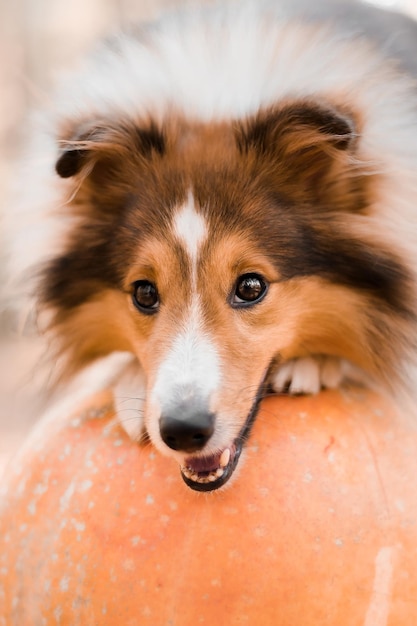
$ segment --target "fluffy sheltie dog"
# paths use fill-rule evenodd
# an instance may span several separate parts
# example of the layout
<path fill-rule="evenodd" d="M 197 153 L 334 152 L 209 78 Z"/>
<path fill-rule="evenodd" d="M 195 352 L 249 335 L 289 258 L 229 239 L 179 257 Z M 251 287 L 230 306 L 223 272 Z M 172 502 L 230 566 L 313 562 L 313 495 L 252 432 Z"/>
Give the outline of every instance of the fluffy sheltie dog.
<path fill-rule="evenodd" d="M 178 460 L 185 483 L 200 492 L 220 488 L 232 475 L 264 391 L 313 393 L 324 387 L 335 387 L 350 377 L 393 391 L 411 389 L 416 351 L 417 174 L 417 26 L 412 20 L 348 0 L 323 2 L 241 0 L 204 8 L 186 9 L 106 41 L 78 74 L 61 87 L 31 148 L 34 157 L 20 183 L 24 189 L 19 207 L 11 209 L 23 232 L 14 239 L 11 265 L 18 274 L 36 280 L 34 293 L 64 365 L 59 377 L 65 380 L 95 360 L 118 351 L 131 355 L 114 377 L 115 396 L 121 421 L 132 438 L 139 440 L 145 433 L 158 450 Z"/>

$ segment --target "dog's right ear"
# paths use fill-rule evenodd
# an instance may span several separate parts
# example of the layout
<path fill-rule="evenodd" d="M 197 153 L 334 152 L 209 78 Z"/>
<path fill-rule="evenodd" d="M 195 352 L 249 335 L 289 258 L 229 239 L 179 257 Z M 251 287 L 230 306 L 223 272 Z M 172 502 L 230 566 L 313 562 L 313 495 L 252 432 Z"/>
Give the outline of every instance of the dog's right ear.
<path fill-rule="evenodd" d="M 67 144 L 62 150 L 60 155 L 56 163 L 55 168 L 58 175 L 62 178 L 69 178 L 76 175 L 82 170 L 85 163 L 87 163 L 88 150 L 87 149 Z"/>
<path fill-rule="evenodd" d="M 88 164 L 91 167 L 103 151 L 110 138 L 112 132 L 110 128 L 101 122 L 84 123 L 71 132 L 69 137 L 60 141 L 60 154 L 56 163 L 55 169 L 59 176 L 63 178 L 69 178 L 74 176 L 85 170 Z"/>
<path fill-rule="evenodd" d="M 154 154 L 164 155 L 165 149 L 165 140 L 162 132 L 155 123 L 149 122 L 140 126 L 133 123 L 116 123 L 103 120 L 81 125 L 71 134 L 69 139 L 64 139 L 60 141 L 61 150 L 55 168 L 59 176 L 63 178 L 70 178 L 88 170 L 92 171 L 96 164 L 107 157 L 125 157 L 145 159 L 149 158 Z"/>

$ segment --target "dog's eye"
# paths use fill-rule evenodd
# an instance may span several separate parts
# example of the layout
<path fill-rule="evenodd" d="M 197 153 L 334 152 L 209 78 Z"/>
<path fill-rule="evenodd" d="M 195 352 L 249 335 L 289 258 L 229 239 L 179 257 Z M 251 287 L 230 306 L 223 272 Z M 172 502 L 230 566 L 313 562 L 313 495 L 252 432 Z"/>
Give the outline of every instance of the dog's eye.
<path fill-rule="evenodd" d="M 154 313 L 158 310 L 159 304 L 159 296 L 156 287 L 152 282 L 145 280 L 140 280 L 133 283 L 133 301 L 136 307 L 142 312 L 148 314 Z"/>
<path fill-rule="evenodd" d="M 240 276 L 236 284 L 235 290 L 232 299 L 232 305 L 238 306 L 247 306 L 259 302 L 265 295 L 267 291 L 267 284 L 261 276 L 252 273 Z"/>

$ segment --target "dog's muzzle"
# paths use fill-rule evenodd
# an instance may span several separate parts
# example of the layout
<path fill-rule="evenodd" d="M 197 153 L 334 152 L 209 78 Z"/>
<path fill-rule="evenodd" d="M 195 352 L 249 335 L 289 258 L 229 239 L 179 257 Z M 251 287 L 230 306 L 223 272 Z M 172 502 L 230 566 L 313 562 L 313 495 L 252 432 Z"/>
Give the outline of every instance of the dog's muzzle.
<path fill-rule="evenodd" d="M 215 429 L 215 414 L 201 408 L 196 409 L 194 401 L 193 403 L 182 403 L 167 414 L 162 415 L 159 422 L 160 434 L 163 441 L 171 449 L 189 454 L 181 468 L 181 474 L 187 485 L 196 490 L 204 491 L 216 489 L 226 482 L 232 471 L 233 464 L 237 459 L 237 449 L 234 445 L 217 453 L 204 456 L 192 455 L 196 453 L 203 451 L 213 434 Z"/>
<path fill-rule="evenodd" d="M 188 454 L 181 468 L 181 475 L 186 484 L 191 488 L 198 491 L 211 491 L 222 487 L 231 477 L 238 463 L 244 444 L 247 439 L 256 416 L 260 400 L 263 395 L 263 384 L 262 384 L 240 433 L 229 446 L 215 453 L 204 455 L 204 450 L 215 430 L 216 416 L 202 407 L 196 408 L 195 403 L 181 403 L 173 409 L 161 415 L 159 422 L 160 435 L 165 444 L 173 450 Z"/>
<path fill-rule="evenodd" d="M 190 453 L 202 450 L 211 437 L 214 431 L 215 415 L 205 411 L 194 411 L 189 407 L 185 406 L 176 411 L 173 415 L 162 415 L 159 423 L 161 438 L 168 447 L 176 451 L 190 452 Z"/>

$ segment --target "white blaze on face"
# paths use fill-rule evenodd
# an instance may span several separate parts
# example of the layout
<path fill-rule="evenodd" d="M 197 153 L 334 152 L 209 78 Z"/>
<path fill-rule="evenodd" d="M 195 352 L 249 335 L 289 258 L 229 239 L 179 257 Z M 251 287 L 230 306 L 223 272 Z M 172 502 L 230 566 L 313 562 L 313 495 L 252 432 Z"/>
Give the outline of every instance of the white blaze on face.
<path fill-rule="evenodd" d="M 173 340 L 165 357 L 160 364 L 150 396 L 154 410 L 159 414 L 168 412 L 183 402 L 200 404 L 204 403 L 209 409 L 211 395 L 219 388 L 221 377 L 221 368 L 219 356 L 214 340 L 204 326 L 200 300 L 197 290 L 197 271 L 200 249 L 207 236 L 208 231 L 207 224 L 203 216 L 196 212 L 191 194 L 190 193 L 187 203 L 174 214 L 173 223 L 173 233 L 186 253 L 190 262 L 192 281 L 190 285 L 191 296 L 179 327 L 172 327 Z"/>
<path fill-rule="evenodd" d="M 165 358 L 160 365 L 157 374 L 151 396 L 152 403 L 158 407 L 160 413 L 168 412 L 176 406 L 185 401 L 205 404 L 209 408 L 211 395 L 218 389 L 221 379 L 221 369 L 219 357 L 214 341 L 203 329 L 201 323 L 201 313 L 198 299 L 196 295 L 191 302 L 189 315 L 181 325 L 181 330 L 175 337 Z"/>
<path fill-rule="evenodd" d="M 203 216 L 196 211 L 193 198 L 191 193 L 189 193 L 187 203 L 175 213 L 173 221 L 173 233 L 183 247 L 189 258 L 192 271 L 193 288 L 196 288 L 196 278 L 198 258 L 200 249 L 206 238 L 208 233 L 208 229 L 207 224 Z"/>

